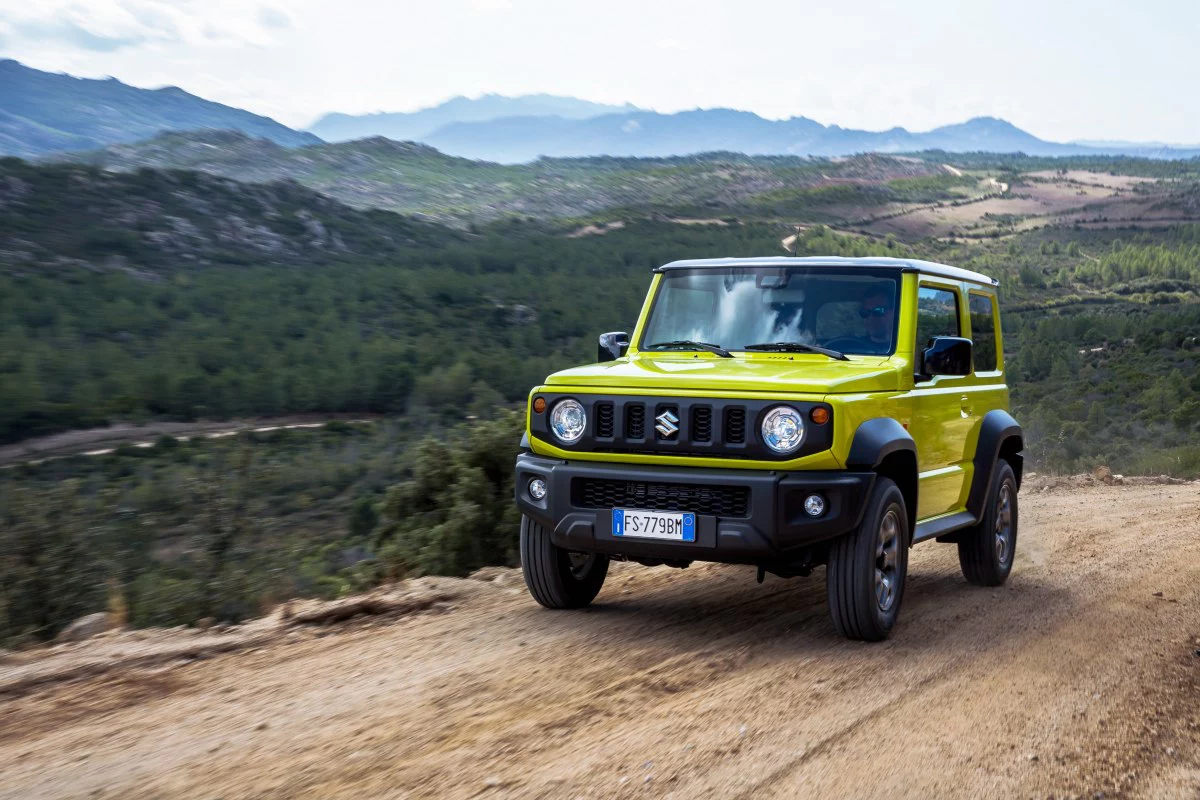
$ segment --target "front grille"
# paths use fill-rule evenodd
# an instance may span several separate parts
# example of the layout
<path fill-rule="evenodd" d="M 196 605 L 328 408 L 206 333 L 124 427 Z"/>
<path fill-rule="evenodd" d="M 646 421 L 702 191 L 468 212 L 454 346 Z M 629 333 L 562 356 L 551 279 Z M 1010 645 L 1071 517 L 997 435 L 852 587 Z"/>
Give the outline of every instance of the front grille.
<path fill-rule="evenodd" d="M 746 430 L 745 419 L 746 421 L 745 409 L 738 407 L 728 407 L 725 412 L 725 441 L 729 443 L 741 444 L 745 442 Z"/>
<path fill-rule="evenodd" d="M 678 511 L 725 517 L 747 517 L 749 502 L 749 488 L 734 486 L 704 486 L 700 485 L 617 480 L 596 478 L 577 478 L 572 481 L 572 504 L 578 508 L 600 509 L 629 508 L 658 511 Z"/>
<path fill-rule="evenodd" d="M 700 443 L 707 443 L 712 441 L 712 409 L 704 406 L 697 406 L 692 409 L 692 415 L 690 428 L 691 432 L 691 440 Z"/>
<path fill-rule="evenodd" d="M 596 409 L 596 436 L 603 438 L 611 438 L 614 434 L 614 407 L 612 403 L 605 402 L 597 404 Z"/>
<path fill-rule="evenodd" d="M 529 410 L 530 437 L 568 451 L 602 454 L 633 454 L 660 457 L 687 457 L 777 461 L 789 460 L 829 449 L 832 445 L 833 424 L 813 425 L 806 432 L 805 441 L 796 453 L 782 455 L 769 449 L 758 434 L 756 423 L 769 409 L 785 401 L 773 398 L 739 398 L 604 394 L 589 392 L 574 393 L 550 392 L 538 396 L 550 408 L 568 397 L 583 405 L 587 418 L 585 434 L 572 444 L 563 444 L 550 429 L 549 413 Z M 829 404 L 795 400 L 789 403 L 806 415 L 818 405 L 831 412 Z"/>
<path fill-rule="evenodd" d="M 645 409 L 644 405 L 638 404 L 630 404 L 626 406 L 625 425 L 625 437 L 628 439 L 643 439 L 645 436 Z"/>

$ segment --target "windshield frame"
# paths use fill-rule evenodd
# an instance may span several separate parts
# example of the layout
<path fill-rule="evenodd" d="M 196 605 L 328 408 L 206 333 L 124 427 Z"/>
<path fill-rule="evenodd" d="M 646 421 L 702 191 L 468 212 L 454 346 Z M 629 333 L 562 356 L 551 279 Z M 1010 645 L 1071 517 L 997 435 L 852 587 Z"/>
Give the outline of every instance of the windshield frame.
<path fill-rule="evenodd" d="M 657 355 L 692 353 L 709 353 L 705 350 L 689 350 L 683 349 L 665 350 L 647 349 L 651 342 L 647 342 L 646 338 L 668 280 L 674 275 L 700 275 L 717 273 L 742 272 L 750 273 L 788 271 L 818 276 L 822 274 L 841 275 L 865 275 L 880 279 L 890 279 L 896 283 L 895 302 L 890 349 L 885 353 L 862 354 L 848 351 L 844 354 L 851 358 L 887 359 L 896 355 L 899 345 L 899 333 L 903 302 L 904 283 L 903 278 L 904 270 L 889 266 L 871 267 L 848 266 L 841 264 L 818 265 L 806 264 L 735 265 L 715 267 L 683 267 L 659 271 L 653 288 L 654 293 L 642 318 L 636 341 L 636 352 Z M 766 356 L 779 356 L 777 351 L 750 351 L 723 343 L 715 343 L 739 357 Z M 790 355 L 826 358 L 817 353 L 789 353 Z"/>

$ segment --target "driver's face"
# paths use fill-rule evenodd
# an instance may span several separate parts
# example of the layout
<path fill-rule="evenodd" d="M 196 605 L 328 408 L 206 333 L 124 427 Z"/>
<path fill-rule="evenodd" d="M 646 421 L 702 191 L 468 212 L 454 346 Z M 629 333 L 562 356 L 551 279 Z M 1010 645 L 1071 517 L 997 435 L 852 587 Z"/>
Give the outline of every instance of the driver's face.
<path fill-rule="evenodd" d="M 863 298 L 861 302 L 861 312 L 865 319 L 865 325 L 868 336 L 875 341 L 884 341 L 890 338 L 892 332 L 894 319 L 894 310 L 891 299 L 882 294 L 872 294 Z"/>

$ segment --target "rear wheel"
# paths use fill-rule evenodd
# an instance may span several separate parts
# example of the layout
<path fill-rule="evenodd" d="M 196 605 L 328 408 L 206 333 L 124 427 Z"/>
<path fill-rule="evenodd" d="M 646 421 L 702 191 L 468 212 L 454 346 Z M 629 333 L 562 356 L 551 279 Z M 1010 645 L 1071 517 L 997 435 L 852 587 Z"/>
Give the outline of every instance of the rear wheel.
<path fill-rule="evenodd" d="M 554 545 L 547 530 L 526 516 L 522 516 L 520 535 L 520 553 L 523 575 L 530 594 L 543 606 L 553 609 L 581 608 L 589 605 L 599 592 L 605 580 L 609 565 L 609 557 L 603 554 L 569 551 Z"/>
<path fill-rule="evenodd" d="M 993 471 L 988 504 L 980 524 L 963 532 L 958 541 L 958 551 L 961 569 L 968 583 L 986 586 L 1000 586 L 1007 580 L 1012 568 L 1018 532 L 1018 507 L 1016 478 L 1011 466 L 1007 461 L 1000 460 Z"/>
<path fill-rule="evenodd" d="M 876 481 L 859 528 L 835 541 L 831 547 L 827 567 L 827 590 L 831 616 L 838 632 L 849 639 L 875 641 L 887 639 L 897 619 L 906 581 L 909 536 L 907 515 L 903 495 L 893 481 L 881 476 Z"/>

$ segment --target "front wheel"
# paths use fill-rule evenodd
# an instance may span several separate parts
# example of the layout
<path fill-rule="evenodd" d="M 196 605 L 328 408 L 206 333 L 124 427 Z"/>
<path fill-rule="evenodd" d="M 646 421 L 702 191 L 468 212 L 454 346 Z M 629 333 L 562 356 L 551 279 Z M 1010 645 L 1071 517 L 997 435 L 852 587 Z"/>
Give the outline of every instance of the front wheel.
<path fill-rule="evenodd" d="M 984 586 L 1000 586 L 1006 581 L 1011 571 L 1017 542 L 1018 522 L 1017 484 L 1013 469 L 1007 461 L 1000 460 L 994 468 L 988 503 L 981 521 L 978 525 L 963 532 L 958 541 L 958 553 L 962 572 L 968 582 Z"/>
<path fill-rule="evenodd" d="M 520 554 L 522 570 L 526 585 L 533 598 L 544 607 L 552 609 L 582 608 L 590 604 L 603 586 L 609 566 L 608 555 L 569 551 L 554 545 L 547 530 L 526 516 L 522 516 L 520 532 Z"/>
<path fill-rule="evenodd" d="M 903 495 L 892 480 L 881 476 L 876 479 L 859 528 L 836 540 L 830 550 L 827 567 L 827 588 L 830 613 L 837 630 L 849 640 L 880 641 L 888 637 L 897 619 L 906 582 L 909 540 L 908 519 Z"/>

